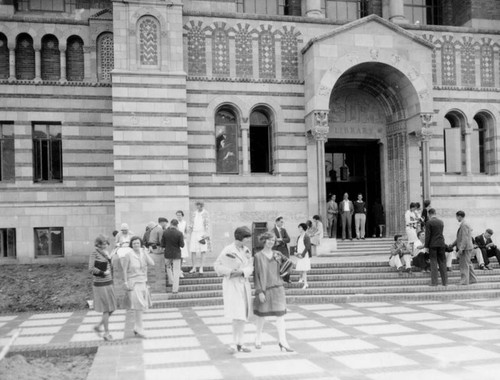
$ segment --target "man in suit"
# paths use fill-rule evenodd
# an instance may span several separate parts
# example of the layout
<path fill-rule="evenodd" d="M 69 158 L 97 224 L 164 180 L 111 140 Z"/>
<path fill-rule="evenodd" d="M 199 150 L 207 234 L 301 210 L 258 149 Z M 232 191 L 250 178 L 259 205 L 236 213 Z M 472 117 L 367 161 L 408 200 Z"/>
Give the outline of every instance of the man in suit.
<path fill-rule="evenodd" d="M 472 229 L 465 220 L 465 211 L 457 211 L 456 217 L 460 224 L 457 234 L 457 238 L 451 245 L 452 247 L 456 247 L 458 254 L 461 277 L 460 285 L 469 285 L 477 282 L 477 278 L 475 274 L 471 260 L 473 249 Z"/>
<path fill-rule="evenodd" d="M 276 237 L 275 245 L 274 245 L 273 249 L 278 251 L 287 257 L 289 257 L 289 252 L 287 244 L 290 243 L 290 238 L 286 230 L 283 226 L 284 226 L 284 221 L 282 215 L 275 219 L 275 226 L 272 231 Z M 290 275 L 288 272 L 283 278 L 284 281 L 290 283 Z"/>
<path fill-rule="evenodd" d="M 497 247 L 492 241 L 491 236 L 493 235 L 493 231 L 491 229 L 487 229 L 484 233 L 474 238 L 474 240 L 478 247 L 481 251 L 484 262 L 485 269 L 491 270 L 493 269 L 489 266 L 490 262 L 489 258 L 495 256 L 500 265 L 500 251 Z"/>
<path fill-rule="evenodd" d="M 442 285 L 447 287 L 447 280 L 448 282 L 447 273 L 445 247 L 446 247 L 443 232 L 444 225 L 442 221 L 437 218 L 435 209 L 432 208 L 427 211 L 429 219 L 425 225 L 425 241 L 424 245 L 425 249 L 429 254 L 430 258 L 431 282 L 431 286 L 438 286 L 438 268 L 440 274 Z"/>
<path fill-rule="evenodd" d="M 178 229 L 178 223 L 177 219 L 172 219 L 169 227 L 163 232 L 161 244 L 164 250 L 165 262 L 169 285 L 172 285 L 172 293 L 174 294 L 178 293 L 179 287 L 179 281 L 181 269 L 181 248 L 184 247 L 184 241 L 183 234 Z"/>
<path fill-rule="evenodd" d="M 351 225 L 352 221 L 352 216 L 354 212 L 354 207 L 352 201 L 350 201 L 348 193 L 345 193 L 342 200 L 339 205 L 339 211 L 341 215 L 342 229 L 342 240 L 345 240 L 346 236 L 346 226 L 347 228 L 347 235 L 350 240 L 352 240 L 352 229 Z"/>

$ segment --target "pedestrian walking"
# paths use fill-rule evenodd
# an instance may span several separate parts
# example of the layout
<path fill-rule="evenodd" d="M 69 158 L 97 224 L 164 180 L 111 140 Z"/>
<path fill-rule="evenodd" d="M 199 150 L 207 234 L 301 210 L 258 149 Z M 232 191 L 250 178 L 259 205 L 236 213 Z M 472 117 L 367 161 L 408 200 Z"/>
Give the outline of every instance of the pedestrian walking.
<path fill-rule="evenodd" d="M 288 343 L 286 336 L 285 316 L 286 312 L 286 300 L 283 280 L 280 275 L 280 267 L 282 255 L 279 251 L 273 250 L 276 242 L 276 238 L 274 234 L 266 232 L 259 236 L 259 240 L 263 245 L 263 249 L 255 254 L 254 261 L 254 282 L 255 296 L 253 304 L 254 313 L 257 317 L 256 322 L 256 329 L 255 348 L 258 349 L 262 348 L 261 337 L 265 321 L 265 317 L 272 316 L 277 317 L 276 324 L 279 340 L 278 347 L 282 350 L 289 352 L 293 352 Z"/>
<path fill-rule="evenodd" d="M 238 227 L 234 233 L 234 242 L 224 248 L 218 257 L 214 264 L 214 268 L 218 275 L 223 277 L 223 290 L 224 316 L 232 321 L 233 344 L 230 348 L 230 352 L 250 352 L 251 350 L 244 345 L 244 334 L 245 324 L 249 319 L 251 315 L 251 287 L 249 279 L 253 272 L 253 259 L 248 246 L 251 242 L 251 230 L 247 227 Z"/>
<path fill-rule="evenodd" d="M 124 278 L 124 284 L 130 299 L 130 309 L 134 311 L 134 324 L 133 331 L 135 336 L 141 338 L 146 338 L 143 323 L 143 312 L 152 305 L 151 298 L 147 284 L 147 267 L 156 265 L 144 245 L 142 239 L 137 236 L 133 236 L 130 241 L 130 249 L 122 259 L 122 263 Z"/>
<path fill-rule="evenodd" d="M 100 337 L 103 328 L 104 333 L 101 337 L 106 341 L 114 340 L 109 331 L 109 318 L 113 312 L 117 309 L 117 304 L 113 286 L 113 273 L 110 256 L 107 250 L 109 243 L 108 239 L 103 235 L 98 235 L 95 240 L 94 245 L 95 247 L 89 258 L 89 270 L 93 277 L 93 307 L 96 312 L 102 313 L 102 317 L 100 322 L 94 326 L 94 330 Z"/>

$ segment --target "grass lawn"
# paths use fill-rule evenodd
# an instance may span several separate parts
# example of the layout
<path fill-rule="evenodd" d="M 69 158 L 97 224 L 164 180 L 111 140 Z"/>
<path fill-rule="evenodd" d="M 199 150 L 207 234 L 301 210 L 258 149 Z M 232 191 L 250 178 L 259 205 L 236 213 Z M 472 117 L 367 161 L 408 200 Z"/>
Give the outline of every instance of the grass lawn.
<path fill-rule="evenodd" d="M 25 265 L 0 265 L 0 313 L 70 310 L 74 310 L 87 308 L 87 300 L 92 299 L 92 284 L 87 264 L 59 264 Z"/>

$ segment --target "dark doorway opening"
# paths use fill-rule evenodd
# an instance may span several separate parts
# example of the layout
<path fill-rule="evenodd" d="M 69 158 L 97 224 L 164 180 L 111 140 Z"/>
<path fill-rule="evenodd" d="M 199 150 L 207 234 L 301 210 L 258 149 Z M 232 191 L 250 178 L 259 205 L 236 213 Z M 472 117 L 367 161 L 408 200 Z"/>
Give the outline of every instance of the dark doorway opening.
<path fill-rule="evenodd" d="M 376 226 L 375 219 L 377 219 L 373 206 L 377 201 L 380 205 L 382 200 L 381 187 L 380 150 L 378 140 L 357 140 L 329 139 L 325 146 L 326 174 L 326 192 L 328 197 L 332 194 L 336 194 L 336 202 L 341 203 L 344 193 L 348 193 L 351 201 L 355 201 L 359 193 L 363 194 L 363 199 L 366 203 L 367 207 L 366 236 L 370 237 L 374 235 Z M 339 218 L 337 236 L 341 236 L 341 223 Z M 355 237 L 354 220 L 352 226 L 352 236 Z"/>

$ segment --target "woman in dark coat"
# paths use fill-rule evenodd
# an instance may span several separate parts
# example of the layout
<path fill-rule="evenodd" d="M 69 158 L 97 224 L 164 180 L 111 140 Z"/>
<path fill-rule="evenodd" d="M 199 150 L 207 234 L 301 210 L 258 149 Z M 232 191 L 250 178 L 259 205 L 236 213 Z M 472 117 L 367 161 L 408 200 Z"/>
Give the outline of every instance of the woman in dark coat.
<path fill-rule="evenodd" d="M 286 336 L 285 317 L 286 311 L 286 302 L 284 286 L 284 282 L 280 274 L 280 265 L 284 256 L 278 251 L 273 250 L 276 240 L 275 234 L 266 232 L 259 236 L 259 241 L 264 244 L 263 249 L 254 256 L 254 280 L 255 296 L 253 305 L 254 307 L 254 313 L 257 317 L 256 326 L 256 333 L 255 348 L 261 349 L 261 336 L 266 316 L 277 316 L 276 324 L 279 338 L 279 349 L 288 352 L 294 352 L 289 346 Z"/>

